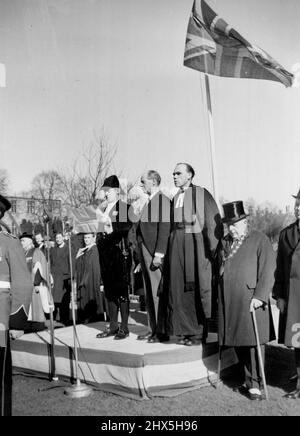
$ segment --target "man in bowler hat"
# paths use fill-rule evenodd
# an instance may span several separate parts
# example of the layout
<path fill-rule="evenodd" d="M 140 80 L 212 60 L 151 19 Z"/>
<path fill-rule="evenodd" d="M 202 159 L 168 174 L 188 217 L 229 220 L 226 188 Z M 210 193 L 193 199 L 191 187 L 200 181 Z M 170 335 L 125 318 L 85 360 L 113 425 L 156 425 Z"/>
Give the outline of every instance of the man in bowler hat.
<path fill-rule="evenodd" d="M 275 338 L 269 300 L 274 281 L 275 257 L 270 241 L 263 233 L 251 229 L 248 223 L 248 216 L 245 212 L 242 200 L 223 204 L 224 214 L 223 221 L 228 229 L 227 235 L 222 239 L 219 253 L 219 290 L 218 307 L 219 317 L 218 322 L 220 346 L 234 347 L 239 361 L 243 367 L 245 376 L 244 384 L 234 389 L 252 400 L 262 400 L 261 386 L 262 374 L 259 367 L 257 346 L 264 344 Z M 255 310 L 256 314 L 260 343 L 257 343 L 251 312 Z"/>
<path fill-rule="evenodd" d="M 97 334 L 97 338 L 105 338 L 113 335 L 116 340 L 125 339 L 129 334 L 128 324 L 129 312 L 129 288 L 130 254 L 128 248 L 128 233 L 131 226 L 132 225 L 128 218 L 128 213 L 129 205 L 119 199 L 120 190 L 120 184 L 117 176 L 113 175 L 105 178 L 102 188 L 105 192 L 105 197 L 107 204 L 103 213 L 102 222 L 104 225 L 104 231 L 99 235 L 98 242 L 98 246 L 102 279 L 104 287 L 104 292 L 108 305 L 108 313 L 110 320 L 109 327 L 101 333 Z M 121 325 L 118 324 L 118 313 L 119 309 L 121 316 Z"/>
<path fill-rule="evenodd" d="M 280 233 L 277 256 L 277 266 L 275 276 L 275 283 L 273 291 L 273 298 L 277 300 L 277 305 L 280 312 L 278 342 L 284 344 L 288 347 L 293 347 L 297 374 L 297 382 L 296 389 L 287 394 L 285 398 L 300 399 L 300 291 L 300 197 L 300 189 L 298 194 L 293 196 L 295 199 L 294 213 L 296 218 L 295 222 L 284 229 Z"/>
<path fill-rule="evenodd" d="M 11 415 L 12 377 L 12 368 L 10 344 L 10 338 L 15 339 L 21 334 L 16 330 L 23 330 L 23 326 L 26 321 L 32 294 L 32 287 L 30 274 L 27 268 L 23 250 L 19 240 L 12 236 L 0 226 L 0 416 Z M 0 220 L 4 215 L 11 207 L 11 202 L 0 194 Z"/>

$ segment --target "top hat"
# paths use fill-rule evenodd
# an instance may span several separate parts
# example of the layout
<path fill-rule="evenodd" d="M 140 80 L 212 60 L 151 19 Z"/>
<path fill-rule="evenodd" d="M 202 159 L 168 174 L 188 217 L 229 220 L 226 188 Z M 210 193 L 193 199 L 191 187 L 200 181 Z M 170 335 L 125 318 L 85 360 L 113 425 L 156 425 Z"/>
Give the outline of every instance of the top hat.
<path fill-rule="evenodd" d="M 19 237 L 20 241 L 22 238 L 29 238 L 33 240 L 33 235 L 29 233 L 25 232 L 23 232 Z"/>
<path fill-rule="evenodd" d="M 297 195 L 293 195 L 293 196 L 295 199 L 299 199 L 300 201 L 300 188 Z"/>
<path fill-rule="evenodd" d="M 103 188 L 120 188 L 120 185 L 118 177 L 116 175 L 112 175 L 108 177 L 104 180 L 102 187 Z"/>
<path fill-rule="evenodd" d="M 223 222 L 226 223 L 234 223 L 239 221 L 245 218 L 250 215 L 245 213 L 243 203 L 242 201 L 236 201 L 224 204 L 223 205 L 224 215 Z"/>
<path fill-rule="evenodd" d="M 0 196 L 0 210 L 3 214 L 11 208 L 11 204 L 9 200 L 3 196 L 1 194 Z"/>

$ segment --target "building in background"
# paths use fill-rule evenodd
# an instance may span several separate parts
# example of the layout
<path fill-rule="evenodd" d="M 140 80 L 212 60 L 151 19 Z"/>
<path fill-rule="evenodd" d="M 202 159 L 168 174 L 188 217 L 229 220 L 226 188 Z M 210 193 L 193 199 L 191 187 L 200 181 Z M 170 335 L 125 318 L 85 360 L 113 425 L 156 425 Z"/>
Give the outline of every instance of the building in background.
<path fill-rule="evenodd" d="M 12 234 L 17 236 L 25 231 L 27 232 L 31 229 L 32 232 L 36 233 L 39 231 L 43 233 L 44 228 L 43 221 L 44 210 L 50 215 L 52 222 L 51 230 L 55 221 L 58 226 L 58 221 L 62 228 L 63 224 L 61 218 L 62 208 L 61 201 L 52 199 L 50 200 L 46 200 L 33 197 L 7 196 L 12 205 L 10 211 L 6 215 L 5 222 L 10 229 Z"/>

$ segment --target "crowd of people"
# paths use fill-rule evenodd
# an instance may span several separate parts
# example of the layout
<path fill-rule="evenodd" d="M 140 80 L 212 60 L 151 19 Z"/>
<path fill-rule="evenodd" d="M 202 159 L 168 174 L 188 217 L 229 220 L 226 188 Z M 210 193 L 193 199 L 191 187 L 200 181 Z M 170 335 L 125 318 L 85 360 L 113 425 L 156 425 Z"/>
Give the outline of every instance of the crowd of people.
<path fill-rule="evenodd" d="M 140 184 L 144 199 L 133 197 L 127 202 L 120 197 L 120 184 L 117 176 L 113 175 L 106 178 L 101 189 L 100 219 L 103 231 L 70 236 L 66 239 L 62 233 L 55 234 L 55 246 L 46 246 L 42 234 L 33 235 L 26 233 L 20 235 L 21 244 L 2 227 L 0 234 L 0 360 L 1 391 L 0 400 L 1 414 L 11 414 L 11 362 L 9 340 L 17 338 L 22 332 L 37 331 L 46 327 L 52 305 L 55 320 L 66 326 L 70 321 L 69 311 L 72 279 L 76 285 L 77 322 L 86 323 L 107 319 L 108 325 L 97 336 L 101 341 L 111 336 L 116 340 L 125 340 L 130 335 L 128 324 L 130 300 L 129 293 L 133 287 L 132 276 L 142 275 L 148 319 L 148 331 L 138 336 L 137 341 L 168 342 L 170 338 L 185 346 L 196 346 L 206 341 L 208 330 L 208 322 L 212 315 L 212 307 L 218 307 L 218 335 L 220 347 L 234 347 L 239 362 L 244 368 L 245 382 L 236 389 L 252 400 L 264 399 L 262 387 L 262 368 L 259 364 L 259 350 L 264 355 L 264 344 L 276 338 L 269 297 L 276 300 L 280 313 L 278 341 L 294 349 L 297 372 L 297 385 L 295 390 L 285 395 L 289 398 L 300 398 L 300 254 L 300 190 L 295 197 L 295 223 L 281 231 L 276 261 L 276 255 L 268 238 L 250 226 L 242 200 L 223 204 L 222 219 L 215 199 L 207 190 L 193 183 L 195 172 L 191 165 L 178 162 L 173 173 L 174 184 L 178 191 L 172 200 L 160 190 L 161 178 L 156 170 L 146 171 L 141 177 Z M 0 220 L 11 205 L 5 197 L 0 196 Z M 257 335 L 255 331 L 254 318 L 257 323 Z"/>

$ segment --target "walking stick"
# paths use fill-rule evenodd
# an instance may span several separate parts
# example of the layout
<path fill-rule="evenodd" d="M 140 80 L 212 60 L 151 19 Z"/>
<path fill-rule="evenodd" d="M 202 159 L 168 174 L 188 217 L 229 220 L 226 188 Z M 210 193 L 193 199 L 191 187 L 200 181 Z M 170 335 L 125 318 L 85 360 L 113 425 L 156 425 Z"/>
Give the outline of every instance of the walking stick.
<path fill-rule="evenodd" d="M 266 381 L 265 376 L 264 367 L 261 350 L 259 336 L 256 317 L 255 310 L 254 308 L 251 312 L 254 325 L 255 334 L 257 346 L 258 355 L 260 368 L 262 377 L 263 385 L 267 402 L 269 399 L 269 398 Z"/>
<path fill-rule="evenodd" d="M 58 378 L 56 374 L 55 350 L 54 322 L 53 312 L 54 310 L 54 306 L 53 297 L 51 289 L 51 281 L 50 252 L 50 248 L 49 225 L 49 216 L 44 212 L 44 221 L 46 225 L 47 245 L 47 282 L 49 291 L 50 301 L 49 307 L 50 325 L 50 336 L 51 340 L 50 351 L 50 377 L 52 381 L 58 381 Z"/>
<path fill-rule="evenodd" d="M 223 346 L 219 345 L 218 356 L 218 365 L 217 374 L 216 389 L 218 390 L 220 386 L 220 382 L 221 366 L 222 349 L 222 347 Z"/>

